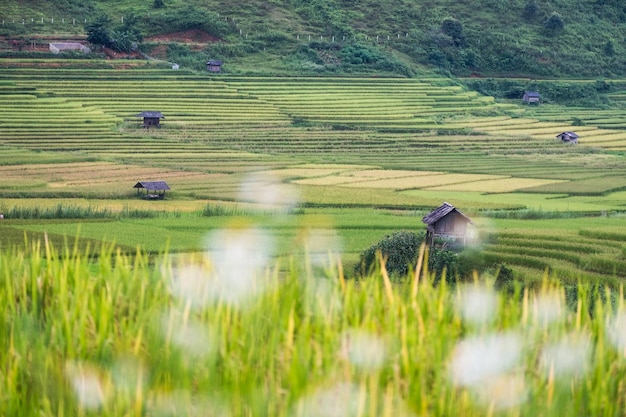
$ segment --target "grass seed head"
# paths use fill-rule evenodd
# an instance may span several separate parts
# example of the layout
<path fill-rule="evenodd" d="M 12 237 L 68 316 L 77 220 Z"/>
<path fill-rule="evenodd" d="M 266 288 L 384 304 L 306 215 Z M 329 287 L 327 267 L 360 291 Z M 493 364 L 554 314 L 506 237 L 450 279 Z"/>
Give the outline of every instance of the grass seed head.
<path fill-rule="evenodd" d="M 477 326 L 481 326 L 493 322 L 498 312 L 498 297 L 494 290 L 483 286 L 471 284 L 462 288 L 458 294 L 459 298 L 457 304 L 460 313 L 465 322 Z"/>
<path fill-rule="evenodd" d="M 250 202 L 258 204 L 262 209 L 269 210 L 289 211 L 297 206 L 300 199 L 298 190 L 295 186 L 281 182 L 280 178 L 268 172 L 256 172 L 247 176 L 241 184 L 238 195 L 238 200 L 244 202 Z"/>
<path fill-rule="evenodd" d="M 466 387 L 478 386 L 487 380 L 507 373 L 518 366 L 522 351 L 521 337 L 515 333 L 494 334 L 485 336 L 473 336 L 459 342 L 453 352 L 450 365 L 451 377 L 455 385 Z"/>
<path fill-rule="evenodd" d="M 572 377 L 579 377 L 586 373 L 590 367 L 591 355 L 591 341 L 589 336 L 585 334 L 571 334 L 565 336 L 560 340 L 554 343 L 548 345 L 543 348 L 540 355 L 540 363 L 542 368 L 547 376 L 553 373 L 555 377 L 567 378 L 567 382 Z"/>

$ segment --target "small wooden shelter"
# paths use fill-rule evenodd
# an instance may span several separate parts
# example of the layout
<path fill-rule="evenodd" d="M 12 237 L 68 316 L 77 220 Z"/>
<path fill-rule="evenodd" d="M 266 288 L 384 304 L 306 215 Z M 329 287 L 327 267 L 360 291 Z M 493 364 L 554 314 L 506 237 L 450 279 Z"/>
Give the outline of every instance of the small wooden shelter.
<path fill-rule="evenodd" d="M 472 220 L 446 201 L 443 204 L 431 212 L 427 215 L 423 217 L 422 221 L 427 225 L 427 231 L 426 240 L 429 245 L 433 245 L 436 239 L 442 239 L 446 241 L 451 241 L 451 243 L 465 245 L 468 240 L 468 225 L 473 225 Z"/>
<path fill-rule="evenodd" d="M 145 189 L 146 193 L 144 198 L 149 199 L 165 199 L 165 192 L 171 188 L 163 181 L 140 181 L 132 188 L 136 188 L 139 194 L 141 189 Z"/>
<path fill-rule="evenodd" d="M 223 64 L 224 63 L 220 60 L 208 60 L 206 64 L 207 71 L 217 73 L 221 72 L 221 68 Z"/>
<path fill-rule="evenodd" d="M 541 97 L 539 93 L 534 91 L 528 91 L 524 93 L 523 98 L 523 102 L 527 104 L 539 104 L 540 100 Z"/>
<path fill-rule="evenodd" d="M 577 144 L 578 142 L 579 137 L 576 133 L 569 131 L 565 131 L 567 132 L 563 132 L 556 136 L 556 138 L 560 139 L 562 142 L 566 143 Z"/>
<path fill-rule="evenodd" d="M 156 127 L 160 127 L 160 120 L 166 117 L 159 111 L 144 111 L 140 113 L 135 115 L 135 117 L 143 118 L 143 128 Z"/>

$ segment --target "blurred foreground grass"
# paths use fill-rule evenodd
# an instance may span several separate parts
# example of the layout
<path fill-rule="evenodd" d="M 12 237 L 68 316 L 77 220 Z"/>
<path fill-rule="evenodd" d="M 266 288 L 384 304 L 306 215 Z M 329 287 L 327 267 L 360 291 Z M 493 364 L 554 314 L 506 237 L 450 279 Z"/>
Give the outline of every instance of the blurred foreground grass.
<path fill-rule="evenodd" d="M 573 298 L 550 276 L 540 288 L 504 294 L 492 290 L 489 277 L 476 277 L 475 283 L 450 287 L 443 282 L 435 285 L 427 270 L 408 278 L 406 284 L 390 284 L 383 269 L 363 281 L 344 280 L 338 258 L 316 254 L 294 256 L 283 266 L 259 250 L 266 242 L 263 234 L 240 231 L 216 236 L 206 254 L 163 256 L 156 261 L 140 252 L 131 257 L 106 247 L 92 255 L 68 250 L 60 254 L 45 240 L 26 249 L 6 248 L 0 252 L 0 307 L 3 319 L 0 334 L 0 415 L 41 416 L 399 416 L 572 415 L 619 416 L 626 406 L 626 316 L 622 294 L 581 284 Z"/>

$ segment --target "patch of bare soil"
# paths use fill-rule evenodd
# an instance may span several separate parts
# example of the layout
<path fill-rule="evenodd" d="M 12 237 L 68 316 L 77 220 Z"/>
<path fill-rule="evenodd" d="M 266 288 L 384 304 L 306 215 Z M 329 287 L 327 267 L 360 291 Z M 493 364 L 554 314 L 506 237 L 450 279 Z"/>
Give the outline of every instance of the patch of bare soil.
<path fill-rule="evenodd" d="M 149 55 L 154 58 L 163 59 L 163 60 L 167 59 L 167 46 L 163 44 L 155 47 L 150 51 Z"/>
<path fill-rule="evenodd" d="M 109 48 L 102 48 L 102 52 L 110 59 L 134 59 L 141 58 L 141 56 L 138 52 L 134 51 L 128 52 L 121 52 L 115 51 Z"/>

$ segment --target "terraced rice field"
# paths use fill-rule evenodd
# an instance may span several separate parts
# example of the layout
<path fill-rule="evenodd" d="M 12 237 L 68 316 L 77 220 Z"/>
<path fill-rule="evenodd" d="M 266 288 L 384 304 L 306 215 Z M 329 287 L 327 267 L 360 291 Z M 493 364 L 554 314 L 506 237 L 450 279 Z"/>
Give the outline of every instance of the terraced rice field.
<path fill-rule="evenodd" d="M 563 109 L 544 105 L 532 110 L 512 104 L 503 104 L 439 79 L 261 78 L 221 76 L 139 67 L 130 69 L 30 68 L 5 60 L 0 75 L 0 105 L 3 111 L 0 127 L 0 204 L 16 197 L 82 198 L 132 201 L 136 193 L 131 187 L 139 180 L 166 180 L 172 188 L 171 201 L 237 201 L 242 183 L 254 173 L 297 188 L 302 205 L 322 207 L 377 207 L 426 210 L 447 200 L 479 217 L 481 209 L 527 209 L 586 213 L 625 211 L 626 165 L 622 151 L 626 148 L 626 138 L 618 111 L 572 109 L 563 115 Z M 523 268 L 543 269 L 546 264 L 597 274 L 620 268 L 618 251 L 597 255 L 612 262 L 585 261 L 581 255 L 544 251 L 552 259 L 528 261 L 532 257 L 542 258 L 540 250 L 528 246 L 503 232 L 498 243 L 488 247 L 488 252 Z M 161 111 L 165 116 L 160 129 L 144 129 L 135 115 L 145 110 Z M 582 137 L 578 146 L 564 145 L 554 137 L 565 130 L 574 130 Z M 572 118 L 585 116 L 583 126 L 571 126 Z M 584 244 L 574 232 L 570 245 Z M 612 245 L 624 245 L 619 238 Z"/>

